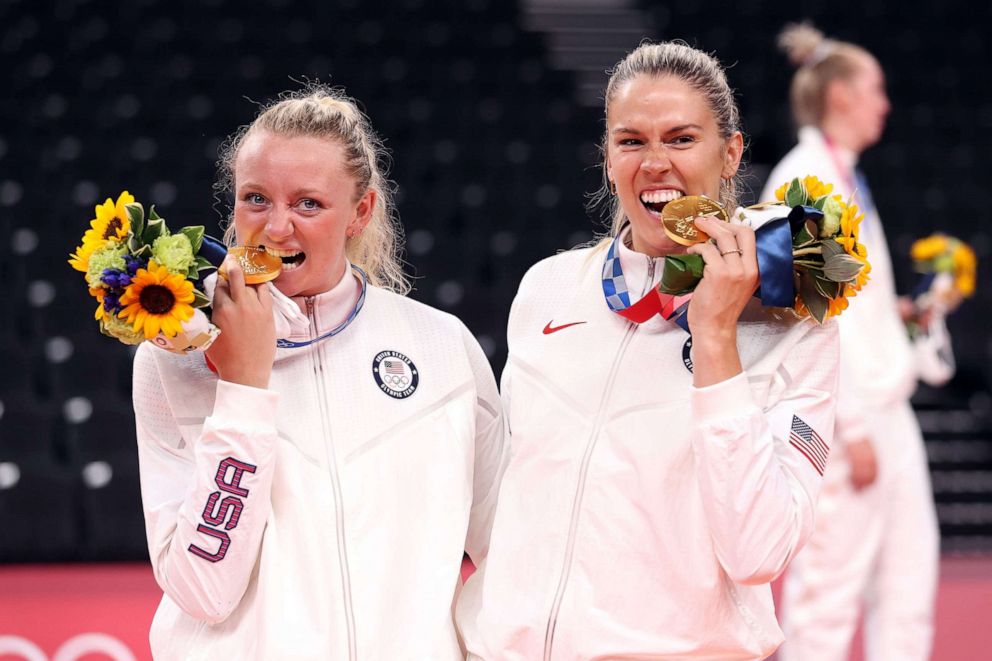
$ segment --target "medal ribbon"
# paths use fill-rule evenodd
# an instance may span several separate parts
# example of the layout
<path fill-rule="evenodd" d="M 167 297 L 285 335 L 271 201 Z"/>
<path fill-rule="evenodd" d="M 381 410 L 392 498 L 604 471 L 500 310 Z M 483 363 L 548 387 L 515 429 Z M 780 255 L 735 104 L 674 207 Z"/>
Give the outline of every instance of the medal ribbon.
<path fill-rule="evenodd" d="M 367 275 L 359 266 L 351 265 L 352 269 L 360 275 L 361 283 L 361 290 L 359 298 L 354 308 L 345 321 L 321 336 L 308 341 L 298 342 L 280 338 L 276 340 L 276 347 L 281 348 L 301 348 L 315 344 L 338 334 L 354 321 L 364 304 L 367 290 Z M 199 254 L 207 258 L 215 268 L 219 268 L 227 253 L 227 247 L 224 243 L 213 237 L 205 234 Z M 197 287 L 202 280 L 197 280 Z"/>
<path fill-rule="evenodd" d="M 655 286 L 636 303 L 632 304 L 623 273 L 618 253 L 619 237 L 618 235 L 611 244 L 605 259 L 602 275 L 602 286 L 607 305 L 613 311 L 632 322 L 640 324 L 650 319 L 657 314 L 661 315 L 664 319 L 672 321 L 688 333 L 687 312 L 691 295 L 678 296 L 662 293 Z"/>
<path fill-rule="evenodd" d="M 340 324 L 334 328 L 316 338 L 301 342 L 296 342 L 286 339 L 281 338 L 276 340 L 276 346 L 279 348 L 300 348 L 312 345 L 334 336 L 342 332 L 347 326 L 351 324 L 358 315 L 364 304 L 366 296 L 367 286 L 367 275 L 362 269 L 355 265 L 351 265 L 351 268 L 359 274 L 361 279 L 361 292 L 354 308 L 346 319 Z"/>

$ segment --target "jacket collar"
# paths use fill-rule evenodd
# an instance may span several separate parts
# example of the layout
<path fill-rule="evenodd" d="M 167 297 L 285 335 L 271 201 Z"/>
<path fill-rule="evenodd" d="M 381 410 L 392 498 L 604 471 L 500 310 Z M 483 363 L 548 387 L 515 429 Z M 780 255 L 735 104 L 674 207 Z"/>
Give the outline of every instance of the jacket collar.
<path fill-rule="evenodd" d="M 649 286 L 656 284 L 660 279 L 664 261 L 664 257 L 652 257 L 634 250 L 627 244 L 632 241 L 630 224 L 629 224 L 620 231 L 618 246 L 618 255 L 629 292 L 632 304 L 637 301 L 648 291 Z M 652 264 L 653 264 L 653 274 L 649 281 Z"/>
<path fill-rule="evenodd" d="M 812 126 L 804 126 L 799 129 L 798 136 L 800 144 L 807 145 L 816 145 L 820 150 L 835 154 L 835 159 L 840 162 L 834 164 L 844 166 L 849 172 L 853 171 L 857 164 L 858 160 L 858 155 L 853 151 L 840 145 L 830 143 L 825 135 L 818 127 Z M 848 173 L 841 173 L 839 174 L 845 175 Z"/>
<path fill-rule="evenodd" d="M 318 333 L 335 327 L 344 322 L 355 308 L 361 294 L 361 283 L 358 275 L 351 266 L 350 262 L 346 262 L 344 273 L 337 283 L 329 290 L 311 297 L 301 296 L 290 298 L 273 289 L 274 312 L 276 316 L 277 336 L 280 330 L 288 330 L 290 334 L 283 337 L 305 337 L 310 335 L 310 319 L 305 311 L 312 309 Z"/>

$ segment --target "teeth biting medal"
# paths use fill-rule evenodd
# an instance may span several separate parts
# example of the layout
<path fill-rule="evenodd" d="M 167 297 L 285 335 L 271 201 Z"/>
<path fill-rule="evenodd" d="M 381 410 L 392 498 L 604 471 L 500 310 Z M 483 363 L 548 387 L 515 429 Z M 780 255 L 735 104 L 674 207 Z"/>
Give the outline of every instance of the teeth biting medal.
<path fill-rule="evenodd" d="M 716 218 L 725 222 L 729 222 L 729 216 L 725 209 L 717 202 L 705 196 L 700 195 L 682 197 L 665 204 L 661 212 L 663 228 L 667 236 L 680 245 L 689 246 L 707 241 L 710 237 L 704 232 L 696 227 L 695 222 L 697 218 L 707 216 Z"/>
<path fill-rule="evenodd" d="M 280 274 L 282 267 L 282 259 L 266 252 L 262 247 L 247 246 L 234 246 L 228 249 L 228 254 L 236 257 L 239 265 L 245 277 L 245 283 L 251 285 L 259 284 L 273 280 Z M 227 278 L 226 268 L 223 263 L 218 270 L 219 276 Z"/>

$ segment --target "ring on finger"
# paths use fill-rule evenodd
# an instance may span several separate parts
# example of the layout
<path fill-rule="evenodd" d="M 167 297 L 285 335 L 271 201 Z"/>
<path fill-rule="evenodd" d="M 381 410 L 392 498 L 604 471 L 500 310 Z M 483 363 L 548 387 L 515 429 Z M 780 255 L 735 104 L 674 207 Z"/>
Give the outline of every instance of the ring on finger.
<path fill-rule="evenodd" d="M 720 254 L 721 256 L 725 256 L 729 254 L 735 253 L 741 255 L 742 255 L 742 250 L 738 249 L 731 249 L 733 250 L 721 251 Z"/>

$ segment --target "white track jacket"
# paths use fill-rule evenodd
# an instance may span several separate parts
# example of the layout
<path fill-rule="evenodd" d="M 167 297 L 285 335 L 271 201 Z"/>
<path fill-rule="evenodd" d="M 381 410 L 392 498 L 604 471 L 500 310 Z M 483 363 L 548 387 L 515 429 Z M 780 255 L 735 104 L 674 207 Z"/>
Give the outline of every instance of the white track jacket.
<path fill-rule="evenodd" d="M 690 337 L 680 327 L 659 317 L 639 326 L 608 310 L 600 284 L 604 249 L 566 251 L 535 265 L 523 279 L 509 320 L 509 355 L 501 390 L 511 441 L 510 462 L 503 478 L 489 556 L 464 588 L 457 612 L 469 658 L 489 661 L 703 659 L 759 659 L 769 654 L 782 642 L 769 586 L 812 533 L 814 508 L 821 481 L 822 457 L 816 454 L 831 443 L 837 375 L 837 335 L 835 325 L 796 320 L 782 310 L 768 311 L 754 299 L 740 319 L 738 343 L 745 373 L 706 388 L 692 387 Z M 661 262 L 623 247 L 619 252 L 633 302 L 660 276 Z"/>
<path fill-rule="evenodd" d="M 136 355 L 134 389 L 144 510 L 153 572 L 165 594 L 149 634 L 155 659 L 461 660 L 452 612 L 464 549 L 479 563 L 486 554 L 504 445 L 498 395 L 489 365 L 475 340 L 457 318 L 369 285 L 364 309 L 344 332 L 308 348 L 278 349 L 269 388 L 262 390 L 221 381 L 206 366 L 203 355 L 176 356 L 144 343 Z M 290 340 L 307 340 L 336 325 L 333 290 L 309 300 L 309 327 L 294 327 Z M 381 378 L 412 379 L 412 392 L 381 387 Z"/>

